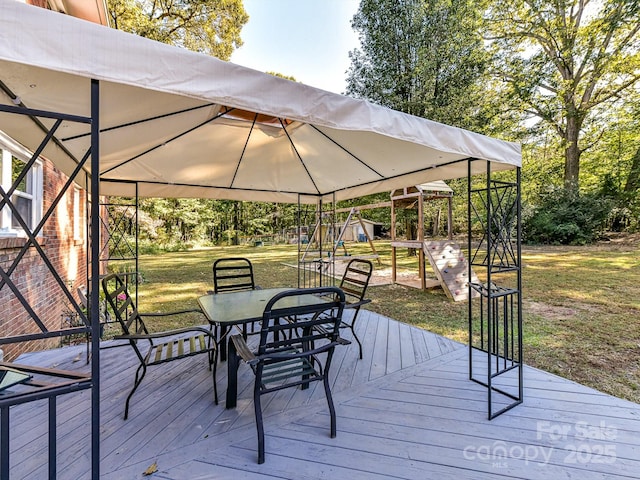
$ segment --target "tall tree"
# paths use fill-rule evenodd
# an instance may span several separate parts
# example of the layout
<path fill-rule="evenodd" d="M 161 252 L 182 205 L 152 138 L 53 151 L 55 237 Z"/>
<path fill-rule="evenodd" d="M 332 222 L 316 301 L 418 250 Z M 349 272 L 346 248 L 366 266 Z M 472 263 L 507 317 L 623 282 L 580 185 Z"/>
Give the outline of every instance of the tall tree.
<path fill-rule="evenodd" d="M 404 112 L 463 127 L 472 127 L 478 110 L 478 81 L 484 71 L 486 58 L 478 26 L 482 2 L 467 0 L 362 0 L 351 26 L 359 33 L 361 48 L 350 52 L 351 63 L 347 80 L 347 94 L 369 100 Z"/>
<path fill-rule="evenodd" d="M 579 187 L 580 160 L 582 154 L 595 138 L 587 138 L 589 122 L 637 83 L 640 78 L 640 2 L 636 0 L 493 0 L 487 15 L 488 40 L 492 40 L 497 56 L 495 76 L 506 83 L 513 100 L 521 102 L 524 110 L 532 117 L 536 117 L 552 128 L 561 140 L 564 153 L 564 189 L 575 189 Z"/>
<path fill-rule="evenodd" d="M 640 190 L 640 92 L 636 89 L 636 96 L 630 114 L 632 121 L 628 122 L 629 130 L 633 135 L 635 142 L 631 141 L 626 144 L 636 147 L 634 153 L 630 155 L 630 163 L 629 172 L 626 179 L 624 187 L 624 192 L 628 195 L 636 195 Z"/>
<path fill-rule="evenodd" d="M 242 45 L 240 31 L 249 19 L 241 0 L 109 0 L 108 7 L 112 25 L 116 28 L 161 42 L 184 47 L 190 50 L 208 54 L 224 60 L 229 60 L 234 49 Z"/>

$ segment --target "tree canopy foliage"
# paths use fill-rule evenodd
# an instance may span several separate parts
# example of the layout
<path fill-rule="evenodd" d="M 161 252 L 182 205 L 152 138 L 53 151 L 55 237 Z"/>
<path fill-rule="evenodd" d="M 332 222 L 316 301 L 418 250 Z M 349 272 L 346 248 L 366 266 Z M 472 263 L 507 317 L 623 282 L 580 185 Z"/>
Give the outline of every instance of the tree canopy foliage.
<path fill-rule="evenodd" d="M 347 93 L 414 114 L 523 143 L 523 192 L 532 232 L 560 223 L 535 236 L 539 241 L 557 236 L 562 242 L 582 242 L 594 238 L 602 228 L 638 228 L 640 224 L 640 125 L 637 105 L 640 93 L 640 2 L 635 0 L 489 0 L 478 2 L 458 0 L 363 0 L 351 24 L 360 33 L 361 49 L 352 51 Z M 597 201 L 608 208 L 609 218 L 603 220 L 601 208 L 592 220 L 564 224 L 568 212 L 587 211 Z"/>
<path fill-rule="evenodd" d="M 489 5 L 486 24 L 488 38 L 494 53 L 493 73 L 507 85 L 508 102 L 518 102 L 524 116 L 533 116 L 539 119 L 559 137 L 564 154 L 564 185 L 566 189 L 579 187 L 579 168 L 582 154 L 600 135 L 607 122 L 607 113 L 615 102 L 632 90 L 640 78 L 640 2 L 633 0 L 492 0 Z"/>
<path fill-rule="evenodd" d="M 482 2 L 463 0 L 362 0 L 351 25 L 359 34 L 361 48 L 350 51 L 351 64 L 347 80 L 347 94 L 366 99 L 404 112 L 463 127 L 477 126 L 476 118 L 480 104 L 481 79 L 485 70 L 488 57 L 483 45 L 479 27 Z"/>
<path fill-rule="evenodd" d="M 116 28 L 158 41 L 183 47 L 190 50 L 211 55 L 224 60 L 229 60 L 234 49 L 242 46 L 240 31 L 249 19 L 241 0 L 165 0 L 161 1 L 145 0 L 109 0 L 108 7 L 111 23 Z"/>

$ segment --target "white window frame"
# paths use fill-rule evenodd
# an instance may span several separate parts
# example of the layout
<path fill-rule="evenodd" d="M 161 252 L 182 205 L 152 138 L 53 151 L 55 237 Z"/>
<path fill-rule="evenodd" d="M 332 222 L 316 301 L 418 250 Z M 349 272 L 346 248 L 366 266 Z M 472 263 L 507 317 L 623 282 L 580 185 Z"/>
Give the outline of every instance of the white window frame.
<path fill-rule="evenodd" d="M 25 163 L 29 161 L 32 155 L 29 151 L 0 131 L 0 155 L 2 155 L 2 159 L 0 171 L 0 183 L 4 191 L 8 192 L 12 185 L 12 165 L 15 160 Z M 15 191 L 13 196 L 17 196 L 31 200 L 31 229 L 35 228 L 42 218 L 43 192 L 43 166 L 42 161 L 38 159 L 29 171 L 27 181 L 31 186 L 31 192 Z M 26 232 L 21 228 L 17 228 L 12 226 L 13 211 L 6 205 L 0 212 L 0 237 L 27 237 Z M 41 236 L 42 232 L 37 233 Z"/>

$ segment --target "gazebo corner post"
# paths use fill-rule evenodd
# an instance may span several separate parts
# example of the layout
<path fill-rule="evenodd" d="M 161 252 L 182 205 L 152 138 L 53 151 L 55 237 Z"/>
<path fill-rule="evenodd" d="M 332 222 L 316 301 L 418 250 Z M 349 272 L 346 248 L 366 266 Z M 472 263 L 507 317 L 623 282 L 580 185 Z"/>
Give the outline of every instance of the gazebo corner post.
<path fill-rule="evenodd" d="M 301 278 L 301 274 L 300 270 L 303 266 L 301 256 L 301 251 L 302 243 L 301 239 L 302 233 L 302 228 L 301 221 L 302 223 L 301 206 L 301 194 L 297 193 L 297 210 L 296 214 L 297 222 L 296 238 L 297 242 L 297 248 L 298 252 L 297 257 L 297 266 L 298 270 L 297 281 L 297 287 L 300 288 L 302 287 Z"/>
<path fill-rule="evenodd" d="M 497 333 L 494 329 L 495 312 L 493 308 L 494 304 L 492 293 L 493 250 L 494 246 L 492 240 L 492 227 L 493 207 L 491 193 L 491 162 L 487 162 L 486 177 L 486 208 L 485 229 L 487 245 L 486 273 L 487 295 L 486 307 L 487 329 L 487 340 L 486 344 L 487 352 L 487 374 L 486 378 L 487 390 L 487 398 L 488 418 L 490 421 L 493 417 L 492 399 L 493 397 L 493 386 L 492 384 L 493 376 L 491 367 L 493 355 L 498 355 L 495 351 L 495 344 L 494 337 Z"/>
<path fill-rule="evenodd" d="M 468 158 L 467 165 L 467 249 L 468 247 L 467 255 L 468 261 L 467 270 L 467 277 L 469 281 L 467 286 L 468 290 L 468 365 L 469 379 L 473 381 L 473 316 L 472 299 L 473 287 L 471 282 L 472 268 L 474 258 L 472 256 L 472 214 L 471 216 L 472 205 L 471 164 L 472 160 Z"/>
<path fill-rule="evenodd" d="M 523 292 L 522 273 L 522 203 L 521 180 L 521 166 L 516 169 L 517 196 L 516 215 L 517 241 L 516 245 L 517 263 L 518 267 L 517 272 L 517 287 L 518 291 L 517 300 L 517 320 L 518 336 L 517 340 L 519 368 L 519 396 L 521 403 L 524 399 L 523 356 L 523 322 L 522 299 Z"/>
<path fill-rule="evenodd" d="M 139 222 L 139 182 L 135 181 L 135 199 L 134 203 L 135 207 L 135 262 L 134 260 L 135 268 L 135 295 L 136 305 L 138 304 L 139 286 L 140 271 L 139 266 L 139 235 L 140 231 Z"/>
<path fill-rule="evenodd" d="M 337 247 L 338 238 L 338 234 L 336 230 L 337 216 L 336 212 L 336 208 L 337 198 L 335 190 L 331 195 L 331 206 L 330 215 L 331 235 L 332 247 L 328 250 L 334 252 Z M 326 284 L 329 286 L 335 286 L 336 283 L 335 254 L 331 254 L 329 269 L 330 283 Z"/>
<path fill-rule="evenodd" d="M 317 238 L 319 255 L 318 272 L 317 286 L 322 287 L 323 285 L 323 270 L 324 266 L 323 249 L 323 219 L 324 215 L 323 206 L 323 200 L 320 195 L 317 200 L 316 206 L 317 212 L 317 223 L 318 227 L 317 231 L 318 239 Z"/>
<path fill-rule="evenodd" d="M 391 197 L 391 248 L 392 274 L 391 281 L 395 286 L 396 280 L 396 267 L 397 261 L 396 252 L 396 248 L 394 245 L 396 238 L 396 233 L 395 229 L 396 223 L 396 213 L 395 202 Z M 393 190 L 390 195 L 393 197 Z"/>
<path fill-rule="evenodd" d="M 100 110 L 100 85 L 98 80 L 92 79 L 91 84 L 91 200 L 92 204 L 91 215 L 91 286 L 90 311 L 99 313 L 100 263 L 100 184 L 99 140 L 100 136 L 99 116 Z M 91 410 L 91 476 L 93 480 L 98 480 L 100 476 L 100 330 L 99 315 L 96 315 L 91 324 L 92 359 L 91 376 L 92 381 Z"/>
<path fill-rule="evenodd" d="M 472 265 L 485 270 L 483 281 L 469 284 L 469 303 L 468 310 L 469 332 L 469 375 L 471 380 L 487 388 L 487 413 L 489 421 L 523 402 L 522 326 L 521 211 L 521 167 L 515 168 L 515 180 L 497 178 L 489 161 L 486 165 L 484 186 L 473 187 L 471 179 L 471 158 L 468 170 L 468 205 L 467 220 L 468 224 L 469 276 Z M 473 221 L 479 222 L 482 232 L 477 246 L 473 245 Z M 480 299 L 474 305 L 472 293 L 475 289 Z M 481 362 L 479 374 L 474 370 L 477 361 Z"/>

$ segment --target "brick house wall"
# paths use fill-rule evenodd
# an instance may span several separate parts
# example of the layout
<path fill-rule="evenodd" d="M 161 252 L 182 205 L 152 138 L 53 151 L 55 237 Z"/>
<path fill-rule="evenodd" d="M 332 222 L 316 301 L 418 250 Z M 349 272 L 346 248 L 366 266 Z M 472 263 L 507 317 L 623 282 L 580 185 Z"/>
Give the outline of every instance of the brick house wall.
<path fill-rule="evenodd" d="M 85 191 L 71 187 L 65 194 L 46 223 L 39 241 L 44 252 L 77 301 L 77 288 L 87 284 L 86 207 Z M 72 307 L 42 257 L 34 246 L 30 246 L 10 277 L 19 291 L 49 330 L 54 331 L 68 326 L 63 314 Z M 0 338 L 41 332 L 10 287 L 5 285 L 0 290 Z M 43 212 L 47 212 L 68 179 L 49 161 L 43 158 Z M 61 346 L 62 337 L 0 345 L 4 353 L 4 361 L 11 361 L 22 353 Z M 0 266 L 5 272 L 9 269 L 27 241 L 23 237 L 0 237 Z"/>

